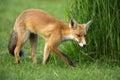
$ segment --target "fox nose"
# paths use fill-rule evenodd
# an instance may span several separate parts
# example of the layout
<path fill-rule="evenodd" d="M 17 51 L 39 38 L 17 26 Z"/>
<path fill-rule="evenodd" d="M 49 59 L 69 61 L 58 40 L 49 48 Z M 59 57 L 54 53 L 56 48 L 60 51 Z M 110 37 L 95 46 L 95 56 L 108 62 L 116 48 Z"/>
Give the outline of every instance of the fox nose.
<path fill-rule="evenodd" d="M 82 47 L 86 47 L 86 44 L 80 43 L 78 44 Z"/>
<path fill-rule="evenodd" d="M 86 47 L 86 43 L 85 45 L 82 46 L 85 47 Z"/>

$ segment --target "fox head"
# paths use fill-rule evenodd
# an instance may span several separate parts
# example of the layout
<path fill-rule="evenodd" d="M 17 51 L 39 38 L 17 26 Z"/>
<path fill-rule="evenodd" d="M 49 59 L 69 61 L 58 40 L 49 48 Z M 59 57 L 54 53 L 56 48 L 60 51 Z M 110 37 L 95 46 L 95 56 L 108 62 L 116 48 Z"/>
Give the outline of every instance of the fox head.
<path fill-rule="evenodd" d="M 85 38 L 89 27 L 92 22 L 92 20 L 91 20 L 84 24 L 80 24 L 78 23 L 73 19 L 72 18 L 69 24 L 70 30 L 71 28 L 71 33 L 72 39 L 73 39 L 78 42 L 78 43 L 81 47 L 85 47 L 86 45 L 86 43 Z"/>

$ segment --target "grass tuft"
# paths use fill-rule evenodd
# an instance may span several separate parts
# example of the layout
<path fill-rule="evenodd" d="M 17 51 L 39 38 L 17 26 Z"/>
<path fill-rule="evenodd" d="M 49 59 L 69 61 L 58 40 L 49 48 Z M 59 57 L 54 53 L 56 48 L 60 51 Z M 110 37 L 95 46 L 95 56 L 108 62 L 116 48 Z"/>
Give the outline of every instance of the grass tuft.
<path fill-rule="evenodd" d="M 79 47 L 75 45 L 74 48 L 78 49 L 77 50 L 73 52 L 78 53 L 79 50 L 81 54 L 82 53 L 83 53 L 87 55 L 90 60 L 92 59 L 96 60 L 107 61 L 111 63 L 112 62 L 118 63 L 119 65 L 120 57 L 120 21 L 120 4 L 119 6 L 120 1 L 118 0 L 84 0 L 73 0 L 75 1 L 69 0 L 68 3 L 70 6 L 69 5 L 66 9 L 66 14 L 68 17 L 68 19 L 73 18 L 74 18 L 80 23 L 84 23 L 90 20 L 93 20 L 93 22 L 89 29 L 87 33 L 87 47 L 84 49 L 77 48 Z M 83 56 L 79 57 L 82 58 Z"/>

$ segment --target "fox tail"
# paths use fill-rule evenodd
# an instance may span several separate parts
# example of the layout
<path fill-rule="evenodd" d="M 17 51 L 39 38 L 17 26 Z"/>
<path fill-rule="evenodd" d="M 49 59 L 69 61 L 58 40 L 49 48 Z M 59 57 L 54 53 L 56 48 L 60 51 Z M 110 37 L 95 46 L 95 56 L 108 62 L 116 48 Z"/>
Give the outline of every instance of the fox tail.
<path fill-rule="evenodd" d="M 17 42 L 17 36 L 18 38 L 17 32 L 13 31 L 9 41 L 8 48 L 9 53 L 14 56 L 14 50 L 16 46 Z M 25 53 L 21 50 L 20 49 L 19 56 L 21 56 Z"/>

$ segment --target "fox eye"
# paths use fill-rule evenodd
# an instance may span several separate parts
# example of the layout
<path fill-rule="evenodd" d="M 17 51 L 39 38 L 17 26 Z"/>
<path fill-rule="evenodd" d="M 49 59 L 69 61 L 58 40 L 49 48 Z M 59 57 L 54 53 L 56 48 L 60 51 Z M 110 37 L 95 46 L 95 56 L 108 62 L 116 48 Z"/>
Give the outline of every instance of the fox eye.
<path fill-rule="evenodd" d="M 79 34 L 75 34 L 79 37 L 81 37 L 81 35 Z"/>

